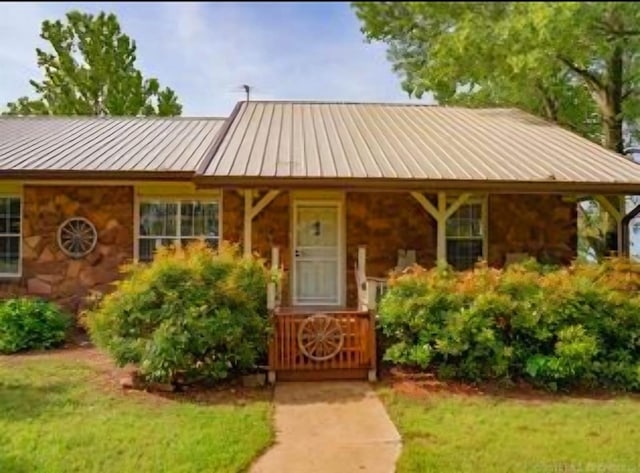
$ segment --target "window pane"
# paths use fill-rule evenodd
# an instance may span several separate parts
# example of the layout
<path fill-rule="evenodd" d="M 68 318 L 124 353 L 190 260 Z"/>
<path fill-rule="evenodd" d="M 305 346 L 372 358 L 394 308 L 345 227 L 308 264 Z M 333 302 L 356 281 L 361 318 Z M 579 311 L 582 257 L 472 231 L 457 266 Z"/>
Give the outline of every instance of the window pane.
<path fill-rule="evenodd" d="M 187 202 L 183 202 L 181 205 L 181 236 L 190 236 L 197 235 L 197 233 L 194 233 L 194 214 L 197 203 Z"/>
<path fill-rule="evenodd" d="M 483 239 L 447 239 L 447 260 L 452 267 L 457 270 L 464 270 L 472 268 L 475 263 L 482 258 L 483 248 Z"/>
<path fill-rule="evenodd" d="M 209 203 L 204 206 L 204 230 L 203 235 L 210 237 L 219 237 L 219 212 L 217 203 Z"/>
<path fill-rule="evenodd" d="M 218 236 L 218 203 L 183 202 L 181 205 L 181 236 L 185 236 L 189 237 L 194 236 Z"/>
<path fill-rule="evenodd" d="M 139 231 L 141 236 L 177 236 L 177 216 L 178 208 L 177 204 L 171 203 L 140 203 L 140 227 Z"/>
<path fill-rule="evenodd" d="M 9 218 L 8 231 L 11 233 L 20 234 L 20 219 L 21 215 L 20 208 L 20 198 L 8 198 L 8 210 Z"/>
<path fill-rule="evenodd" d="M 162 246 L 168 246 L 173 244 L 175 240 L 156 238 L 158 239 L 150 238 L 140 238 L 139 241 L 139 256 L 138 254 L 139 261 L 148 262 L 152 260 L 155 252 L 158 247 Z"/>
<path fill-rule="evenodd" d="M 20 198 L 0 198 L 0 233 L 20 233 Z"/>
<path fill-rule="evenodd" d="M 462 238 L 475 237 L 482 237 L 482 204 L 468 204 L 462 206 L 447 220 L 446 231 L 448 237 L 458 237 Z"/>
<path fill-rule="evenodd" d="M 11 237 L 0 237 L 0 273 L 10 273 L 14 274 L 19 272 L 19 258 L 20 236 Z"/>

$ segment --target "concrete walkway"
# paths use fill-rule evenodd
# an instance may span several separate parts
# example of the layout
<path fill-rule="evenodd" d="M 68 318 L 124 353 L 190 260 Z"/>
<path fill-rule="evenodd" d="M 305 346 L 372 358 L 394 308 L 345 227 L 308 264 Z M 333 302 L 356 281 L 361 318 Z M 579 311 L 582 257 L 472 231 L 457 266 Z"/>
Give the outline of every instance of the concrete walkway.
<path fill-rule="evenodd" d="M 374 473 L 391 473 L 395 471 L 395 464 L 401 448 L 400 437 L 395 427 L 390 420 L 381 402 L 367 383 L 361 382 L 310 382 L 306 383 L 280 383 L 275 386 L 275 424 L 277 433 L 276 444 L 255 462 L 250 473 L 348 473 L 361 472 Z"/>

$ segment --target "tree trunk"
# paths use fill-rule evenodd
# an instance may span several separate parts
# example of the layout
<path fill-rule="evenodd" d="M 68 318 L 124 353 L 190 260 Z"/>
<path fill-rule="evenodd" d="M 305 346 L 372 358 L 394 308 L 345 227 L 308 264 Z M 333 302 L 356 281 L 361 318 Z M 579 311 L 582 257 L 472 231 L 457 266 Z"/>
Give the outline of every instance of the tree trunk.
<path fill-rule="evenodd" d="M 623 123 L 622 111 L 623 93 L 623 76 L 624 68 L 622 47 L 618 45 L 613 50 L 607 69 L 607 76 L 608 80 L 601 92 L 601 104 L 603 132 L 603 146 L 620 154 L 624 154 Z M 618 247 L 618 225 L 614 225 L 612 229 L 606 235 L 605 244 L 608 251 L 620 255 L 623 249 Z"/>
<path fill-rule="evenodd" d="M 621 46 L 616 46 L 613 51 L 608 66 L 608 80 L 601 94 L 602 103 L 601 104 L 603 124 L 603 145 L 607 148 L 622 154 L 624 153 L 623 127 L 622 111 L 623 91 L 623 51 Z"/>
<path fill-rule="evenodd" d="M 608 113 L 603 113 L 603 130 L 602 145 L 607 148 L 623 155 L 624 151 L 623 128 L 623 122 L 619 114 L 612 111 Z"/>

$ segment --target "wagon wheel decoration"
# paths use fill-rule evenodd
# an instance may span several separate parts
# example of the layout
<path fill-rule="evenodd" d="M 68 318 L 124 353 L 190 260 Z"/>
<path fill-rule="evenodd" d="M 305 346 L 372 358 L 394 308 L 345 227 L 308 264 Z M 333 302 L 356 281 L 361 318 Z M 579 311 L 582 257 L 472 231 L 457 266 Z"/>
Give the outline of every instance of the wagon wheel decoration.
<path fill-rule="evenodd" d="M 337 319 L 324 314 L 317 314 L 307 318 L 302 322 L 298 331 L 298 345 L 303 354 L 310 359 L 316 361 L 323 361 L 328 360 L 334 357 L 339 353 L 343 346 L 344 340 L 344 333 Z"/>
<path fill-rule="evenodd" d="M 58 229 L 58 244 L 61 250 L 68 256 L 75 259 L 80 258 L 88 254 L 95 248 L 97 241 L 97 234 L 95 226 L 87 219 L 80 217 L 67 219 Z"/>

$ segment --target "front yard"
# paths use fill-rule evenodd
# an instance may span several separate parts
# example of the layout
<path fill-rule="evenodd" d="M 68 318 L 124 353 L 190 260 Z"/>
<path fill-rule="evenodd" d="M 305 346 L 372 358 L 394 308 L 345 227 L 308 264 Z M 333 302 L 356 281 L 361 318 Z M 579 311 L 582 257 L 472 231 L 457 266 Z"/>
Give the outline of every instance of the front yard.
<path fill-rule="evenodd" d="M 131 391 L 125 392 L 118 388 L 118 374 L 107 359 L 93 350 L 73 350 L 43 355 L 0 357 L 0 473 L 113 472 L 128 473 L 191 472 L 236 472 L 245 470 L 254 458 L 272 443 L 273 433 L 270 424 L 270 405 L 267 393 L 240 391 L 224 391 L 196 400 Z"/>
<path fill-rule="evenodd" d="M 607 400 L 586 399 L 555 396 L 498 396 L 444 392 L 404 392 L 398 389 L 382 388 L 380 393 L 391 417 L 403 437 L 403 449 L 398 464 L 398 473 L 557 473 L 561 472 L 638 473 L 640 468 L 640 400 L 623 397 Z"/>

